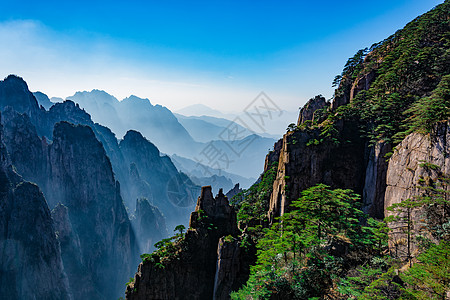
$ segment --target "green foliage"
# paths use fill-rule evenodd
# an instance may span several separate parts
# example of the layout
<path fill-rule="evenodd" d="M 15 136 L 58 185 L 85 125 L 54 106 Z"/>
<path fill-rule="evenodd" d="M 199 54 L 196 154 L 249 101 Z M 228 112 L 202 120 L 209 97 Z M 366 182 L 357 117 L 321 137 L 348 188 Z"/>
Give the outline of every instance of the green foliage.
<path fill-rule="evenodd" d="M 416 131 L 428 133 L 437 122 L 448 119 L 450 115 L 449 105 L 450 97 L 450 25 L 449 17 L 450 3 L 446 1 L 434 9 L 414 20 L 385 40 L 372 46 L 369 53 L 364 49 L 357 52 L 354 57 L 350 58 L 344 67 L 342 74 L 336 77 L 333 84 L 339 84 L 334 97 L 350 99 L 350 91 L 356 87 L 358 92 L 349 104 L 344 105 L 350 114 L 341 115 L 343 119 L 356 118 L 360 121 L 362 133 L 373 143 L 381 140 L 386 142 L 397 143 L 410 133 Z M 371 82 L 369 89 L 365 90 L 357 87 L 360 80 L 363 85 L 367 77 Z"/>
<path fill-rule="evenodd" d="M 238 211 L 237 215 L 238 221 L 242 223 L 243 226 L 248 226 L 250 232 L 259 232 L 261 227 L 260 225 L 268 221 L 267 213 L 269 206 L 270 195 L 271 195 L 273 188 L 273 184 L 276 177 L 278 163 L 274 162 L 267 171 L 263 174 L 260 182 L 255 184 L 241 194 L 243 195 L 237 195 L 241 201 L 232 203 Z"/>
<path fill-rule="evenodd" d="M 187 228 L 183 225 L 181 224 L 179 225 L 177 225 L 174 230 L 175 231 L 179 231 L 179 234 L 182 235 L 184 230 Z"/>
<path fill-rule="evenodd" d="M 409 299 L 447 299 L 447 294 L 450 290 L 450 242 L 446 241 L 442 241 L 437 245 L 433 245 L 425 252 L 418 256 L 417 261 L 408 271 L 401 275 L 402 280 L 408 285 L 404 290 Z"/>
<path fill-rule="evenodd" d="M 441 80 L 437 87 L 429 97 L 423 97 L 416 102 L 408 109 L 404 113 L 410 117 L 406 121 L 408 128 L 405 134 L 415 131 L 426 133 L 430 133 L 437 122 L 449 119 L 450 117 L 450 75 L 445 75 Z"/>
<path fill-rule="evenodd" d="M 287 128 L 286 130 L 287 132 L 294 131 L 297 129 L 297 125 L 294 123 L 290 123 Z"/>
<path fill-rule="evenodd" d="M 130 277 L 128 283 L 127 281 L 126 286 L 131 285 L 129 284 L 134 283 L 135 279 L 134 277 Z"/>
<path fill-rule="evenodd" d="M 413 215 L 414 211 L 423 206 L 423 202 L 415 199 L 407 199 L 400 202 L 401 203 L 396 203 L 387 208 L 388 211 L 393 212 L 390 216 L 386 218 L 386 222 L 391 223 L 395 222 L 396 229 L 402 233 L 406 234 L 407 238 L 407 249 L 406 258 L 409 262 L 411 266 L 413 256 L 412 258 L 411 248 L 413 243 L 412 238 L 414 231 L 415 223 L 413 220 Z M 399 232 L 393 232 L 394 238 L 394 243 L 397 248 L 397 245 L 395 242 L 395 235 Z M 396 250 L 396 256 L 398 257 L 397 249 Z"/>
<path fill-rule="evenodd" d="M 283 215 L 280 220 L 269 228 L 263 229 L 263 236 L 258 242 L 257 264 L 252 267 L 250 279 L 242 289 L 232 294 L 232 299 L 267 299 L 274 295 L 281 298 L 300 299 L 306 299 L 323 296 L 331 286 L 333 279 L 341 274 L 351 262 L 345 258 L 345 253 L 354 253 L 351 260 L 367 260 L 367 253 L 376 253 L 381 245 L 385 245 L 386 236 L 384 227 L 372 219 L 369 226 L 361 226 L 360 221 L 365 215 L 359 210 L 360 198 L 350 190 L 344 190 L 340 189 L 332 190 L 326 185 L 320 184 L 302 192 L 301 198 L 291 204 L 292 211 Z M 358 257 L 358 251 L 363 254 Z"/>
<path fill-rule="evenodd" d="M 159 241 L 154 245 L 157 249 L 153 253 L 149 254 L 145 253 L 139 256 L 143 262 L 148 262 L 153 264 L 159 268 L 164 268 L 164 262 L 169 261 L 175 258 L 178 254 L 180 250 L 183 246 L 184 240 L 184 236 L 183 232 L 185 229 L 185 225 L 179 225 L 175 227 L 174 231 L 178 231 L 178 233 L 171 237 L 163 239 Z"/>

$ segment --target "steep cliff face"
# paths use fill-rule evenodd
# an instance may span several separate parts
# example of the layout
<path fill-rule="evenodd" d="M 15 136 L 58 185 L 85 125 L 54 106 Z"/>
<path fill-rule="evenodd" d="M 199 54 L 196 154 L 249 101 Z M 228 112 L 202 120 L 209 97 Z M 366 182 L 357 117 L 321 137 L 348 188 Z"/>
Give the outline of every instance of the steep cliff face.
<path fill-rule="evenodd" d="M 13 165 L 14 165 L 18 173 L 26 180 L 37 183 L 39 185 L 44 182 L 46 173 L 46 154 L 47 143 L 45 138 L 41 140 L 38 135 L 36 129 L 27 114 L 19 114 L 10 107 L 7 107 L 2 114 L 2 121 L 4 129 L 4 141 Z"/>
<path fill-rule="evenodd" d="M 366 164 L 364 187 L 362 196 L 363 200 L 363 211 L 369 215 L 378 219 L 383 219 L 385 215 L 384 209 L 386 185 L 386 176 L 388 165 L 388 158 L 385 156 L 392 151 L 392 145 L 382 142 L 378 142 L 377 144 L 366 149 L 366 158 L 367 166 Z"/>
<path fill-rule="evenodd" d="M 235 238 L 223 237 L 219 240 L 217 251 L 217 267 L 214 282 L 214 290 L 213 299 L 218 300 L 226 300 L 230 298 L 230 293 L 237 290 L 245 284 L 248 279 L 250 272 L 250 266 L 256 262 L 256 248 L 250 245 L 246 246 L 243 245 L 244 235 Z"/>
<path fill-rule="evenodd" d="M 26 82 L 22 78 L 12 75 L 10 75 L 0 82 L 0 109 L 3 111 L 5 107 L 13 107 L 17 112 L 21 113 L 25 113 L 34 120 L 40 117 L 42 113 L 34 96 L 28 89 Z"/>
<path fill-rule="evenodd" d="M 152 204 L 157 206 L 165 216 L 169 229 L 181 223 L 187 223 L 187 217 L 194 205 L 194 195 L 198 193 L 199 187 L 192 183 L 187 177 L 180 174 L 171 161 L 167 156 L 161 156 L 159 150 L 151 142 L 146 139 L 137 131 L 129 130 L 119 145 L 124 157 L 126 163 L 129 167 L 130 177 L 135 179 L 127 185 L 131 188 L 126 192 L 130 193 L 130 198 L 138 196 L 143 196 L 152 201 Z"/>
<path fill-rule="evenodd" d="M 341 123 L 339 130 L 342 134 L 339 141 L 335 143 L 326 142 L 314 143 L 320 139 L 320 130 L 302 130 L 288 133 L 284 135 L 281 145 L 276 143 L 274 153 L 269 155 L 266 161 L 266 166 L 271 161 L 276 161 L 278 151 L 278 168 L 276 178 L 273 185 L 273 191 L 270 200 L 269 215 L 270 221 L 288 211 L 291 201 L 299 198 L 301 191 L 318 183 L 323 183 L 335 188 L 347 188 L 352 189 L 359 193 L 363 192 L 365 168 L 365 142 L 360 137 L 356 126 L 351 123 Z"/>
<path fill-rule="evenodd" d="M 320 118 L 319 113 L 322 110 L 328 108 L 329 104 L 323 96 L 320 95 L 310 99 L 302 108 L 300 111 L 298 119 L 297 125 L 300 125 L 308 121 L 319 121 L 318 119 Z"/>
<path fill-rule="evenodd" d="M 218 245 L 220 237 L 231 235 L 236 237 L 239 232 L 236 223 L 236 215 L 233 208 L 228 205 L 228 200 L 221 191 L 214 198 L 210 187 L 203 187 L 195 211 L 191 214 L 190 227 L 183 238 L 177 241 L 175 245 L 175 251 L 172 257 L 168 258 L 152 256 L 153 261 L 147 260 L 140 264 L 133 283 L 128 285 L 126 294 L 128 299 L 187 299 L 213 299 L 214 286 L 217 269 Z M 216 292 L 221 295 L 221 290 Z"/>
<path fill-rule="evenodd" d="M 67 207 L 60 203 L 52 210 L 52 218 L 54 222 L 56 235 L 61 248 L 61 256 L 64 263 L 64 270 L 70 280 L 70 290 L 73 296 L 73 299 L 102 299 L 103 296 L 98 289 L 89 270 L 83 263 L 82 249 L 78 235 L 74 231 L 70 219 L 68 209 Z"/>
<path fill-rule="evenodd" d="M 60 247 L 55 235 L 54 227 L 48 206 L 42 193 L 36 185 L 22 180 L 13 170 L 5 148 L 3 144 L 2 128 L 0 127 L 0 264 L 0 295 L 5 296 L 9 299 L 71 299 L 68 283 L 61 259 Z"/>
<path fill-rule="evenodd" d="M 101 144 L 96 138 L 91 128 L 83 125 L 74 125 L 66 122 L 56 123 L 53 135 L 53 142 L 49 147 L 49 167 L 48 182 L 46 187 L 49 198 L 49 202 L 55 205 L 60 202 L 67 207 L 73 231 L 79 241 L 81 253 L 82 266 L 91 274 L 95 288 L 105 299 L 110 299 L 120 294 L 121 287 L 130 271 L 133 260 L 132 254 L 134 237 L 128 217 L 120 195 L 120 188 L 114 177 L 111 164 Z"/>
<path fill-rule="evenodd" d="M 167 231 L 165 219 L 157 207 L 151 205 L 146 198 L 139 198 L 136 202 L 136 208 L 132 224 L 136 234 L 138 242 L 140 245 L 140 251 L 143 253 L 151 253 L 154 249 L 154 244 L 169 235 Z"/>
<path fill-rule="evenodd" d="M 387 186 L 386 190 L 384 207 L 387 208 L 402 201 L 409 199 L 413 199 L 424 194 L 423 186 L 434 186 L 440 176 L 450 174 L 450 121 L 437 124 L 435 131 L 432 135 L 423 135 L 419 133 L 413 133 L 406 137 L 397 147 L 389 162 L 387 173 L 386 182 Z M 393 228 L 390 243 L 391 248 L 396 248 L 399 241 L 407 239 L 405 231 L 401 229 L 402 225 L 394 222 L 389 225 Z M 420 219 L 424 218 L 424 208 L 412 210 L 412 219 L 416 224 L 420 224 Z M 421 226 L 414 226 L 414 232 L 417 233 Z M 395 212 L 386 211 L 387 215 L 395 214 Z M 448 192 L 448 184 L 445 188 Z"/>

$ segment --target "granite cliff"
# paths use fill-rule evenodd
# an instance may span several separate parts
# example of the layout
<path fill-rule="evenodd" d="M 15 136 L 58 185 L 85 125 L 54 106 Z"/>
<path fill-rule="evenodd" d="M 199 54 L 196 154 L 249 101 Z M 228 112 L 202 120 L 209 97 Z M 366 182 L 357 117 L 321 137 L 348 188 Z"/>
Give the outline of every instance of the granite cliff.
<path fill-rule="evenodd" d="M 211 187 L 207 186 L 202 188 L 195 210 L 191 215 L 189 228 L 185 234 L 177 238 L 173 244 L 165 245 L 171 250 L 163 255 L 161 251 L 145 256 L 143 262 L 139 266 L 133 282 L 128 285 L 126 293 L 128 299 L 227 299 L 228 295 L 232 289 L 238 287 L 245 281 L 235 276 L 243 268 L 240 263 L 243 257 L 244 250 L 240 252 L 235 210 L 228 204 L 228 200 L 221 189 L 217 196 L 213 197 Z"/>
<path fill-rule="evenodd" d="M 126 159 L 113 133 L 106 127 L 93 123 L 89 115 L 71 100 L 55 104 L 48 109 L 39 108 L 36 99 L 28 90 L 26 83 L 20 77 L 10 76 L 0 83 L 0 102 L 3 115 L 4 136 L 3 140 L 10 162 L 23 178 L 36 183 L 46 197 L 46 210 L 53 209 L 52 215 L 55 222 L 53 230 L 58 235 L 55 244 L 62 249 L 54 258 L 63 262 L 66 270 L 64 277 L 67 282 L 67 293 L 75 299 L 110 299 L 119 296 L 122 292 L 122 286 L 126 281 L 141 252 L 139 245 L 149 248 L 157 240 L 167 236 L 165 216 L 155 207 L 151 210 L 154 214 L 153 219 L 140 208 L 135 209 L 139 226 L 134 230 L 124 203 L 133 209 L 137 198 L 148 197 L 155 204 L 163 206 L 164 212 L 170 215 L 173 206 L 167 207 L 167 182 L 173 177 L 181 176 L 173 165 L 168 157 L 161 157 L 157 148 L 155 153 L 142 151 L 138 161 L 128 153 L 133 153 L 133 143 L 125 142 Z M 184 181 L 175 182 L 175 188 L 187 189 Z M 122 194 L 118 178 L 124 183 L 124 191 Z M 179 212 L 173 214 L 174 218 L 182 217 Z M 145 178 L 140 180 L 139 170 Z M 172 222 L 178 224 L 183 221 L 176 220 Z M 157 183 L 159 190 L 154 190 Z M 143 142 L 150 143 L 141 137 Z M 135 234 L 136 229 L 140 235 Z M 124 202 L 122 195 L 126 197 Z"/>
<path fill-rule="evenodd" d="M 3 299 L 23 299 L 72 299 L 68 282 L 62 262 L 60 248 L 55 231 L 55 226 L 43 194 L 35 184 L 23 180 L 14 170 L 3 142 L 3 128 L 0 127 L 0 245 L 1 252 L 0 259 L 0 294 Z"/>

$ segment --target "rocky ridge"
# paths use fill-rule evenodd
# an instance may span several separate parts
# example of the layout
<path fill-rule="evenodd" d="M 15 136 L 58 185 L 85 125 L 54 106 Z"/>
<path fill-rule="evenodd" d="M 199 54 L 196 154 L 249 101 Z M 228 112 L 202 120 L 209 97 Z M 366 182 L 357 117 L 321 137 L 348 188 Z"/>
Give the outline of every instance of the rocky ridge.
<path fill-rule="evenodd" d="M 239 233 L 236 223 L 236 215 L 233 208 L 228 204 L 228 200 L 221 189 L 216 197 L 213 197 L 210 185 L 202 188 L 195 210 L 191 215 L 189 228 L 185 235 L 176 242 L 173 256 L 169 258 L 159 257 L 153 254 L 151 259 L 145 259 L 139 266 L 134 281 L 128 285 L 126 293 L 127 299 L 186 299 L 187 295 L 190 299 L 225 299 L 233 287 L 239 286 L 242 282 L 233 285 L 234 276 L 239 268 L 240 255 L 238 244 L 226 244 L 223 239 L 234 241 Z"/>

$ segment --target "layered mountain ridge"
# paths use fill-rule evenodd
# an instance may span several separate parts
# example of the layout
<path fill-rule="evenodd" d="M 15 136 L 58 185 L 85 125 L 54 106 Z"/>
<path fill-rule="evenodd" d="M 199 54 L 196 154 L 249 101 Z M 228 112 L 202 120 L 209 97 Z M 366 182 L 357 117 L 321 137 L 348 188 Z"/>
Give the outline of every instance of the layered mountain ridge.
<path fill-rule="evenodd" d="M 110 129 L 92 121 L 89 114 L 70 100 L 54 104 L 48 111 L 40 106 L 22 78 L 10 76 L 0 83 L 0 105 L 2 113 L 3 139 L 5 156 L 17 172 L 27 180 L 35 182 L 42 190 L 41 196 L 28 185 L 22 184 L 17 190 L 21 196 L 16 200 L 25 199 L 28 192 L 31 199 L 40 199 L 41 205 L 47 212 L 44 217 L 23 219 L 25 226 L 43 226 L 47 222 L 47 233 L 30 230 L 31 239 L 39 239 L 47 235 L 53 237 L 54 251 L 47 254 L 55 261 L 52 266 L 56 275 L 66 279 L 60 283 L 61 288 L 53 290 L 60 296 L 53 296 L 47 290 L 49 299 L 71 298 L 76 299 L 110 299 L 122 295 L 123 286 L 142 251 L 150 251 L 155 241 L 167 235 L 166 222 L 171 226 L 187 222 L 187 213 L 194 205 L 190 195 L 170 195 L 171 190 L 192 191 L 195 195 L 199 189 L 178 171 L 167 156 L 160 156 L 159 150 L 138 132 L 130 131 L 120 145 Z M 17 282 L 18 286 L 28 277 L 22 274 L 2 272 L 2 280 Z M 153 202 L 151 209 L 139 205 L 133 216 L 136 200 L 141 198 Z M 19 227 L 19 219 L 13 218 L 7 228 Z M 33 297 L 40 293 L 17 287 L 17 291 L 23 291 Z M 11 238 L 4 236 L 1 241 L 4 245 Z M 11 299 L 16 299 L 12 291 L 16 287 L 10 286 Z M 41 251 L 26 247 L 25 251 Z M 35 225 L 26 222 L 36 220 Z M 9 209 L 5 214 L 15 213 Z M 5 254 L 5 260 L 11 254 Z M 182 198 L 184 206 L 179 203 Z M 56 270 L 59 261 L 60 269 Z M 18 299 L 24 296 L 17 294 Z M 43 264 L 39 268 L 45 269 Z"/>

